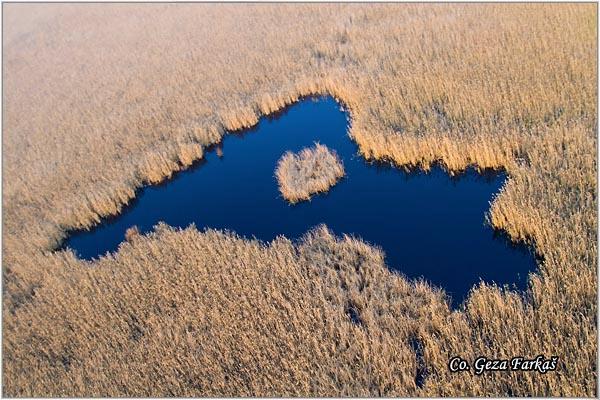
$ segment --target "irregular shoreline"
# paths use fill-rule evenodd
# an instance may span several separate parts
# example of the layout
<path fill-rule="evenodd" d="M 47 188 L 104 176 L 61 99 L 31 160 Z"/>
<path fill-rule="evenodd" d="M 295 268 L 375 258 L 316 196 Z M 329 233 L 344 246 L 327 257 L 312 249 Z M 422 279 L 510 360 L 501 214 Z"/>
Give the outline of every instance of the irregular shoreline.
<path fill-rule="evenodd" d="M 595 396 L 597 333 L 596 40 L 596 6 L 583 4 L 305 5 L 44 5 L 6 4 L 4 58 L 3 360 L 4 394 L 9 396 L 186 395 L 456 396 L 473 395 Z M 160 181 L 201 155 L 202 148 L 218 141 L 225 130 L 249 127 L 259 114 L 269 114 L 303 95 L 329 93 L 347 104 L 352 113 L 351 135 L 367 158 L 388 159 L 400 165 L 426 166 L 438 161 L 454 172 L 471 165 L 506 169 L 511 179 L 491 205 L 491 223 L 517 240 L 532 241 L 544 258 L 525 295 L 487 285 L 474 288 L 464 310 L 450 313 L 441 294 L 424 283 L 380 272 L 377 252 L 363 243 L 333 238 L 322 232 L 309 237 L 306 246 L 294 247 L 280 241 L 263 248 L 253 242 L 193 230 L 163 231 L 125 243 L 116 255 L 91 264 L 67 252 L 50 252 L 69 229 L 88 227 L 119 211 L 143 183 Z M 540 376 L 519 371 L 485 380 L 447 371 L 451 356 L 500 358 L 555 353 L 566 367 Z M 414 337 L 423 345 L 421 363 L 409 345 Z M 354 324 L 347 316 L 348 308 L 359 315 L 361 324 Z M 415 383 L 415 370 L 423 372 L 422 386 Z"/>

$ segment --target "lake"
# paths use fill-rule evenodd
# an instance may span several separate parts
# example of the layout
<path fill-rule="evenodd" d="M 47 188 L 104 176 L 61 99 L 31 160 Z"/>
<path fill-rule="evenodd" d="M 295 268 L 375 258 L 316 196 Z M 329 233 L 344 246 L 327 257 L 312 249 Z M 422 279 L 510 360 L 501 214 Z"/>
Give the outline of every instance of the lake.
<path fill-rule="evenodd" d="M 242 133 L 227 133 L 218 149 L 206 152 L 204 159 L 164 183 L 139 189 L 135 199 L 121 214 L 106 221 L 89 231 L 71 232 L 63 245 L 74 250 L 81 258 L 92 259 L 117 250 L 128 228 L 136 225 L 142 233 L 149 232 L 160 220 L 174 227 L 185 227 L 194 222 L 199 229 L 206 227 L 231 230 L 243 236 L 269 241 L 281 234 L 295 240 L 315 225 L 324 223 L 337 235 L 352 234 L 384 249 L 388 267 L 410 278 L 422 278 L 447 291 L 455 306 L 465 298 L 470 288 L 481 280 L 522 289 L 526 287 L 528 273 L 536 268 L 534 253 L 523 245 L 515 245 L 485 223 L 490 201 L 506 180 L 505 172 L 487 171 L 480 174 L 471 169 L 453 178 L 437 166 L 427 173 L 422 171 L 408 172 L 384 164 L 369 162 L 359 155 L 357 146 L 348 136 L 348 115 L 332 97 L 304 99 L 273 117 L 263 117 L 257 126 Z M 336 151 L 344 165 L 346 176 L 325 194 L 316 195 L 309 201 L 291 205 L 281 197 L 274 174 L 277 162 L 286 151 L 296 152 L 316 142 L 323 144 Z"/>

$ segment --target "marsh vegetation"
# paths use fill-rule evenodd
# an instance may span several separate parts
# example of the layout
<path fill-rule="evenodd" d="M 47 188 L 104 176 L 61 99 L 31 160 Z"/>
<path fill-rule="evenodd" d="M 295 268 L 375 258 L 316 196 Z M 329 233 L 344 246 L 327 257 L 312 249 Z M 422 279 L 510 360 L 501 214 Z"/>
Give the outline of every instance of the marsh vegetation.
<path fill-rule="evenodd" d="M 315 395 L 325 396 L 544 395 L 597 396 L 597 6 L 592 4 L 358 4 L 319 5 L 111 4 L 6 4 L 3 11 L 3 394 L 8 396 Z M 54 252 L 70 230 L 93 227 L 105 217 L 118 214 L 144 184 L 160 182 L 204 155 L 206 147 L 220 141 L 224 132 L 253 126 L 262 114 L 275 113 L 302 96 L 329 93 L 347 105 L 353 118 L 350 133 L 364 157 L 427 170 L 436 162 L 455 174 L 474 164 L 479 168 L 504 168 L 511 177 L 490 206 L 489 222 L 515 239 L 534 244 L 543 259 L 522 293 L 483 283 L 474 287 L 461 310 L 451 311 L 442 290 L 390 273 L 379 251 L 359 239 L 339 238 L 322 229 L 310 233 L 297 245 L 281 237 L 268 245 L 219 231 L 177 230 L 165 226 L 124 244 L 116 254 L 94 262 L 79 259 L 71 252 Z M 499 359 L 518 355 L 556 354 L 561 358 L 557 372 L 542 375 L 519 372 L 483 377 L 448 372 L 447 363 L 451 355 L 469 359 L 481 354 Z M 420 342 L 420 362 L 411 343 Z"/>
<path fill-rule="evenodd" d="M 286 152 L 278 162 L 275 174 L 277 178 L 280 191 L 285 199 L 292 203 L 307 200 L 313 195 L 317 193 L 325 192 L 345 175 L 343 164 L 336 154 L 323 145 L 317 143 L 312 147 L 304 148 L 297 154 L 290 152 Z"/>
<path fill-rule="evenodd" d="M 70 249 L 80 258 L 91 260 L 119 250 L 124 237 L 129 241 L 137 240 L 136 234 L 148 234 L 161 222 L 176 228 L 185 228 L 193 224 L 200 231 L 209 227 L 230 230 L 241 236 L 269 242 L 281 235 L 295 242 L 316 225 L 325 224 L 335 234 L 356 236 L 382 249 L 387 267 L 408 278 L 426 280 L 429 284 L 443 289 L 454 309 L 463 302 L 472 286 L 482 281 L 523 290 L 526 286 L 527 273 L 536 269 L 534 257 L 524 246 L 515 246 L 484 222 L 490 201 L 506 181 L 506 175 L 500 171 L 468 171 L 452 177 L 436 166 L 429 171 L 403 171 L 385 164 L 367 161 L 357 154 L 357 145 L 347 136 L 348 116 L 331 97 L 305 99 L 287 108 L 279 116 L 262 118 L 254 129 L 226 135 L 215 149 L 222 149 L 221 154 L 208 148 L 202 161 L 161 184 L 145 187 L 136 194 L 136 199 L 117 216 L 106 220 L 89 231 L 70 232 L 62 247 Z M 347 176 L 325 194 L 291 205 L 280 194 L 273 167 L 285 152 L 298 154 L 307 149 L 314 149 L 317 141 L 335 153 L 336 162 L 343 163 Z"/>

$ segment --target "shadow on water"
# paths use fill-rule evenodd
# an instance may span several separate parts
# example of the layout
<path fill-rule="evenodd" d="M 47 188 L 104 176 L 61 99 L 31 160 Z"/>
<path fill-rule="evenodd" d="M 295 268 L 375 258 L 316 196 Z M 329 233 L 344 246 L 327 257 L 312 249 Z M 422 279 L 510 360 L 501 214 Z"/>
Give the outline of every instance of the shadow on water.
<path fill-rule="evenodd" d="M 225 135 L 221 144 L 209 148 L 203 159 L 162 184 L 144 187 L 120 215 L 108 219 L 90 231 L 71 232 L 64 244 L 85 259 L 96 258 L 118 249 L 127 229 L 136 225 L 142 233 L 150 232 L 160 220 L 174 227 L 185 227 L 193 223 L 199 228 L 229 229 L 243 236 L 269 241 L 282 234 L 292 239 L 298 239 L 309 229 L 324 222 L 334 233 L 355 235 L 384 249 L 388 266 L 410 278 L 422 278 L 445 289 L 456 305 L 463 300 L 472 286 L 482 280 L 521 289 L 525 288 L 528 273 L 537 267 L 532 251 L 523 245 L 514 245 L 503 235 L 485 224 L 485 216 L 492 198 L 505 182 L 506 176 L 503 172 L 485 170 L 480 173 L 470 169 L 451 177 L 437 165 L 429 171 L 405 171 L 385 163 L 368 161 L 358 155 L 356 144 L 347 136 L 348 116 L 331 97 L 305 99 L 270 117 L 265 117 L 252 129 Z M 314 197 L 311 201 L 290 205 L 280 195 L 274 173 L 279 158 L 287 151 L 297 151 L 318 141 L 336 151 L 344 164 L 347 176 L 328 192 Z"/>

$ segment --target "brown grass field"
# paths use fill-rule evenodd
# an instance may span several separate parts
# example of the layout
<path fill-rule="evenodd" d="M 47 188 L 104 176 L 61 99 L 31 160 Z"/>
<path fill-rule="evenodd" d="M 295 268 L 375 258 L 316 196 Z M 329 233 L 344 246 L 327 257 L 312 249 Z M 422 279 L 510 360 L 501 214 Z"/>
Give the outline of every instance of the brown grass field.
<path fill-rule="evenodd" d="M 8 396 L 240 396 L 244 395 L 281 396 L 597 396 L 597 6 L 593 4 L 261 4 L 3 4 L 3 395 Z M 132 235 L 114 255 L 92 262 L 78 260 L 72 252 L 55 251 L 69 230 L 95 226 L 104 217 L 117 214 L 143 184 L 160 182 L 203 156 L 204 148 L 219 141 L 225 131 L 253 126 L 261 115 L 275 112 L 306 94 L 332 94 L 349 108 L 352 120 L 350 133 L 365 157 L 387 160 L 399 166 L 427 168 L 437 161 L 453 174 L 470 165 L 507 169 L 510 179 L 491 204 L 489 221 L 511 237 L 534 245 L 541 259 L 525 293 L 480 283 L 459 310 L 451 311 L 444 291 L 388 271 L 380 251 L 356 238 L 335 238 L 322 226 L 307 234 L 299 244 L 281 238 L 266 244 L 215 231 L 177 230 L 161 225 L 150 236 Z M 479 376 L 469 373 L 450 373 L 446 363 L 455 354 L 472 361 L 477 355 L 500 358 L 559 355 L 558 370 L 549 373 L 513 372 Z M 359 317 L 356 324 L 347 316 L 350 309 Z M 417 371 L 424 376 L 423 385 L 416 385 Z"/>
<path fill-rule="evenodd" d="M 327 146 L 316 143 L 314 146 L 302 149 L 298 154 L 287 152 L 282 156 L 278 162 L 275 173 L 282 196 L 291 203 L 295 203 L 300 201 L 309 200 L 313 194 L 327 191 L 341 178 L 345 175 L 343 164 L 335 152 L 328 149 Z"/>

